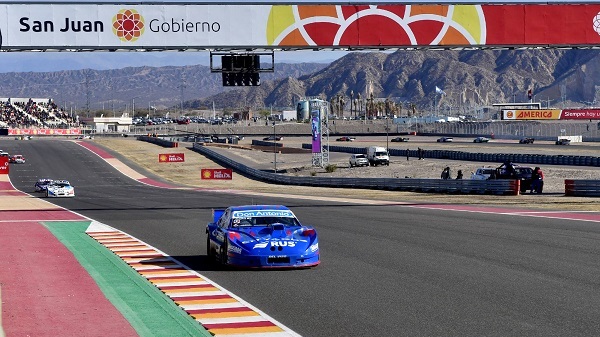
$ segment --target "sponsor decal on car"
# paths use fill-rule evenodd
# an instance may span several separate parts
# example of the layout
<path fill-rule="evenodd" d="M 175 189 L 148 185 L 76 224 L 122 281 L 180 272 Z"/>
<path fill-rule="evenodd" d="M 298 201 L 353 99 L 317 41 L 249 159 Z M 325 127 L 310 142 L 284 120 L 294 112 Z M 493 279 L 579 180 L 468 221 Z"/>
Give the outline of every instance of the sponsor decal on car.
<path fill-rule="evenodd" d="M 225 238 L 223 234 L 220 232 L 216 230 L 212 232 L 212 234 L 215 238 L 221 242 L 223 242 Z"/>
<path fill-rule="evenodd" d="M 242 218 L 263 217 L 295 217 L 291 211 L 283 210 L 251 210 L 249 211 L 234 211 L 232 214 L 232 218 Z"/>
<path fill-rule="evenodd" d="M 223 180 L 231 180 L 232 178 L 232 170 L 230 169 L 201 169 L 201 179 Z"/>
<path fill-rule="evenodd" d="M 289 248 L 295 247 L 296 243 L 297 242 L 291 241 L 270 241 L 271 247 L 291 247 Z"/>
<path fill-rule="evenodd" d="M 173 153 L 171 154 L 159 154 L 159 161 L 160 163 L 167 162 L 167 163 L 172 162 L 185 162 L 184 153 Z"/>
<path fill-rule="evenodd" d="M 264 242 L 262 243 L 258 243 L 254 245 L 253 249 L 261 249 L 266 248 L 269 243 L 268 242 Z"/>
<path fill-rule="evenodd" d="M 318 243 L 314 244 L 309 247 L 309 249 L 311 252 L 315 252 L 319 250 L 319 248 Z"/>
<path fill-rule="evenodd" d="M 228 252 L 232 252 L 237 254 L 241 254 L 242 250 L 240 247 L 232 246 L 228 246 Z"/>

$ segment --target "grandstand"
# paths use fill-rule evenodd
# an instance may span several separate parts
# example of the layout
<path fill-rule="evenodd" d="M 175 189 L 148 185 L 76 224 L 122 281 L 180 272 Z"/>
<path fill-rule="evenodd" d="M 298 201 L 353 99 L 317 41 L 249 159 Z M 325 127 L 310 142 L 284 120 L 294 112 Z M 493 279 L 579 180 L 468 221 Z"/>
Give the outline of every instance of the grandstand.
<path fill-rule="evenodd" d="M 46 98 L 0 98 L 0 128 L 21 129 L 66 129 L 80 126 L 79 119 L 77 116 L 73 116 L 67 113 L 56 105 L 52 99 Z"/>

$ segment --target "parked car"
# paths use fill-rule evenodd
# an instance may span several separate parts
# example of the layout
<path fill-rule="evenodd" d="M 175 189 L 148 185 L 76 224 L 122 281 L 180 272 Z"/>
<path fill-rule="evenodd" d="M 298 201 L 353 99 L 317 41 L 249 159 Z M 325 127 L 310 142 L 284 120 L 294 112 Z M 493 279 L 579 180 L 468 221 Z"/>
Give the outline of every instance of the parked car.
<path fill-rule="evenodd" d="M 534 142 L 534 138 L 526 137 L 519 140 L 520 145 L 521 144 L 533 144 Z"/>
<path fill-rule="evenodd" d="M 409 138 L 401 137 L 396 137 L 391 139 L 391 142 L 408 142 L 409 140 Z"/>
<path fill-rule="evenodd" d="M 506 162 L 497 168 L 496 169 L 494 174 L 489 179 L 513 179 L 520 180 L 520 192 L 523 193 L 530 189 L 532 181 L 533 172 L 533 168 L 525 166 L 521 166 L 510 162 Z"/>
<path fill-rule="evenodd" d="M 476 138 L 472 141 L 475 143 L 478 143 L 489 142 L 490 139 L 485 137 L 480 137 L 482 136 Z"/>
<path fill-rule="evenodd" d="M 568 139 L 566 139 L 562 138 L 564 139 L 559 139 L 554 143 L 557 145 L 570 145 L 571 141 Z"/>
<path fill-rule="evenodd" d="M 281 136 L 272 136 L 274 135 L 263 138 L 264 141 L 279 141 L 283 139 L 283 137 Z"/>
<path fill-rule="evenodd" d="M 350 141 L 350 142 L 355 140 L 357 138 L 346 136 L 342 136 L 344 137 L 337 138 L 336 141 Z"/>
<path fill-rule="evenodd" d="M 453 138 L 451 137 L 442 137 L 438 139 L 437 138 L 437 142 L 453 142 Z"/>
<path fill-rule="evenodd" d="M 495 174 L 496 169 L 491 167 L 484 167 L 482 168 L 477 168 L 477 170 L 471 174 L 471 179 L 476 180 L 485 180 L 490 179 L 490 177 L 494 174 Z"/>
<path fill-rule="evenodd" d="M 230 135 L 232 136 L 227 136 L 227 143 L 234 144 L 238 144 L 239 141 L 245 138 L 242 136 L 234 135 Z"/>
<path fill-rule="evenodd" d="M 366 155 L 364 154 L 352 154 L 349 160 L 349 163 L 350 167 L 357 166 L 369 166 L 369 160 L 368 160 Z"/>

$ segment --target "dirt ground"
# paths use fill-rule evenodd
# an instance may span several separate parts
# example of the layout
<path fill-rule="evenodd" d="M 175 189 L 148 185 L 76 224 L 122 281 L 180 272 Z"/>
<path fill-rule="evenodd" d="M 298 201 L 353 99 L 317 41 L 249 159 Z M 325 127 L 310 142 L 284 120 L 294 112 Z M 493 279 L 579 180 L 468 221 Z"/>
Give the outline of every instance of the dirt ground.
<path fill-rule="evenodd" d="M 151 173 L 178 184 L 190 186 L 228 190 L 234 189 L 256 194 L 261 193 L 272 195 L 291 196 L 358 199 L 362 202 L 375 201 L 385 202 L 448 203 L 495 205 L 540 209 L 594 211 L 600 210 L 600 198 L 564 197 L 564 179 L 600 179 L 598 168 L 562 167 L 543 168 L 547 178 L 544 193 L 540 195 L 499 196 L 491 195 L 457 195 L 370 190 L 362 189 L 322 188 L 268 184 L 252 180 L 235 173 L 231 181 L 205 180 L 200 179 L 200 168 L 219 168 L 220 166 L 207 158 L 185 147 L 173 148 L 165 148 L 130 138 L 97 138 L 91 141 L 112 150 Z M 438 178 L 444 166 L 451 166 L 454 178 L 458 169 L 463 170 L 464 178 L 469 179 L 472 171 L 479 167 L 490 163 L 478 163 L 428 159 L 419 161 L 416 157 L 411 159 L 393 157 L 389 167 L 376 167 L 348 168 L 347 154 L 331 154 L 330 163 L 338 165 L 338 169 L 332 173 L 326 173 L 323 169 L 310 167 L 310 157 L 300 154 L 279 154 L 277 160 L 278 169 L 290 172 L 286 174 L 322 176 L 327 175 L 365 177 L 382 176 L 389 177 Z M 273 152 L 237 149 L 228 149 L 234 155 L 256 163 L 257 168 L 265 168 L 273 165 Z M 185 163 L 158 163 L 158 154 L 185 152 Z"/>

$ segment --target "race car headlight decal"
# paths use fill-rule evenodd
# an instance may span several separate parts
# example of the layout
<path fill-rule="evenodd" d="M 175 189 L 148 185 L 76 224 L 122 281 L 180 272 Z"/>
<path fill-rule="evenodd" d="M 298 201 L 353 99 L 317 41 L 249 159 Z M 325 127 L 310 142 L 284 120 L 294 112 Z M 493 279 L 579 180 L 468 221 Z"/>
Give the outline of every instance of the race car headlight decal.
<path fill-rule="evenodd" d="M 310 237 L 316 236 L 316 231 L 313 229 L 306 229 L 301 232 L 302 237 L 303 236 Z"/>
<path fill-rule="evenodd" d="M 234 232 L 229 232 L 229 238 L 231 241 L 240 240 L 241 240 L 241 236 L 240 233 Z"/>
<path fill-rule="evenodd" d="M 312 253 L 313 253 L 319 250 L 319 246 L 318 243 L 316 243 L 314 244 L 309 247 L 309 251 Z"/>

